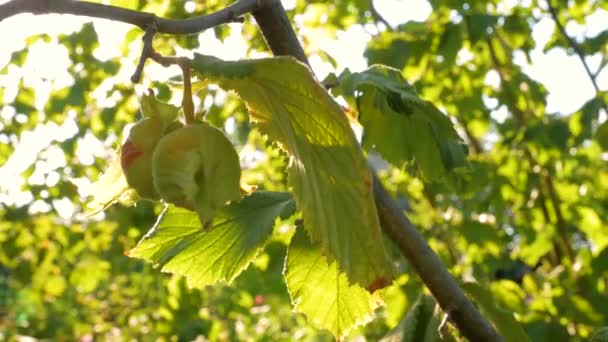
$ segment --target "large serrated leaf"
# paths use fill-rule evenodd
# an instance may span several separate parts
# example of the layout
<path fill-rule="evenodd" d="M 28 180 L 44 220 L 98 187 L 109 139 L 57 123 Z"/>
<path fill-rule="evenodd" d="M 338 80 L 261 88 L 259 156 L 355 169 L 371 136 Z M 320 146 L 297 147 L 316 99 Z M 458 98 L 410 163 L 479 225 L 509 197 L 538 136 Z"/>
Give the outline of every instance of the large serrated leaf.
<path fill-rule="evenodd" d="M 349 103 L 358 113 L 358 119 L 364 129 L 362 143 L 365 150 L 376 150 L 389 162 L 399 167 L 405 162 L 415 160 L 424 178 L 431 180 L 438 180 L 453 168 L 465 165 L 466 154 L 460 138 L 456 132 L 450 119 L 429 102 L 419 98 L 414 89 L 406 81 L 398 70 L 385 66 L 375 65 L 360 73 L 351 73 L 347 70 L 339 78 L 340 86 L 333 89 L 334 95 L 343 95 Z"/>
<path fill-rule="evenodd" d="M 306 227 L 313 241 L 319 241 L 328 257 L 337 259 L 341 269 L 347 273 L 350 280 L 372 290 L 385 286 L 392 278 L 392 267 L 384 247 L 379 223 L 373 198 L 371 173 L 342 109 L 315 79 L 308 68 L 294 59 L 287 57 L 231 62 L 222 61 L 216 58 L 196 54 L 192 66 L 205 79 L 218 84 L 223 88 L 237 92 L 247 104 L 252 118 L 264 133 L 277 142 L 289 153 L 290 159 L 288 174 L 298 207 L 302 212 Z"/>
<path fill-rule="evenodd" d="M 306 315 L 310 322 L 318 328 L 327 329 L 339 338 L 345 336 L 352 328 L 365 323 L 373 318 L 373 310 L 383 303 L 378 292 L 372 295 L 366 290 L 355 284 L 350 285 L 346 274 L 339 271 L 336 262 L 329 264 L 323 254 L 319 244 L 312 245 L 303 229 L 298 229 L 292 239 L 289 249 L 284 273 L 290 295 L 296 312 L 300 312 Z"/>
<path fill-rule="evenodd" d="M 295 207 L 291 196 L 287 193 L 264 192 L 260 191 L 246 197 L 239 202 L 232 203 L 217 214 L 210 227 L 203 228 L 196 213 L 180 208 L 170 207 L 161 214 L 156 224 L 128 254 L 130 257 L 140 258 L 161 266 L 163 271 L 186 276 L 190 286 L 197 287 L 223 282 L 230 282 L 248 266 L 271 235 L 276 217 L 286 218 L 294 213 Z"/>

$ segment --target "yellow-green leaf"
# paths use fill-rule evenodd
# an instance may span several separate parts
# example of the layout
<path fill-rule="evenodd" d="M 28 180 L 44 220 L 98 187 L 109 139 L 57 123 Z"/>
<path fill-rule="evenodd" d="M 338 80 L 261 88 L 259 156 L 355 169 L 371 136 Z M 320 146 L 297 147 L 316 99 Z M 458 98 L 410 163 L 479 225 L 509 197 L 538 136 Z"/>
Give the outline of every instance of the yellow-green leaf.
<path fill-rule="evenodd" d="M 90 185 L 86 191 L 93 198 L 87 203 L 88 215 L 94 215 L 103 211 L 116 202 L 123 200 L 129 200 L 132 196 L 132 195 L 121 167 L 120 158 L 120 151 L 117 156 L 111 161 L 106 171 L 100 175 L 97 181 Z"/>
<path fill-rule="evenodd" d="M 139 258 L 161 266 L 163 271 L 185 276 L 191 286 L 199 287 L 220 282 L 230 282 L 243 271 L 256 256 L 271 235 L 276 217 L 288 218 L 295 210 L 292 198 L 289 194 L 260 191 L 231 204 L 218 213 L 210 226 L 203 228 L 197 214 L 191 211 L 171 206 L 161 214 L 156 224 L 128 254 L 131 257 Z"/>
<path fill-rule="evenodd" d="M 283 57 L 233 62 L 223 61 L 213 57 L 196 54 L 192 66 L 202 78 L 238 93 L 247 104 L 251 117 L 266 134 L 286 151 L 290 157 L 288 172 L 290 184 L 293 188 L 297 205 L 302 212 L 306 228 L 313 241 L 320 241 L 324 251 L 332 260 L 337 259 L 340 268 L 346 272 L 351 280 L 371 290 L 382 287 L 392 279 L 392 267 L 386 254 L 372 193 L 372 180 L 370 170 L 342 109 L 316 80 L 306 66 L 289 57 Z"/>
<path fill-rule="evenodd" d="M 338 270 L 336 262 L 328 263 L 322 252 L 320 244 L 311 244 L 303 229 L 298 229 L 292 239 L 288 253 L 285 270 L 285 276 L 289 292 L 296 312 L 300 312 L 306 315 L 310 322 L 318 328 L 327 329 L 337 337 L 343 337 L 353 328 L 367 322 L 373 318 L 373 310 L 383 303 L 378 293 L 372 295 L 361 287 L 355 284 L 350 285 L 347 276 Z"/>

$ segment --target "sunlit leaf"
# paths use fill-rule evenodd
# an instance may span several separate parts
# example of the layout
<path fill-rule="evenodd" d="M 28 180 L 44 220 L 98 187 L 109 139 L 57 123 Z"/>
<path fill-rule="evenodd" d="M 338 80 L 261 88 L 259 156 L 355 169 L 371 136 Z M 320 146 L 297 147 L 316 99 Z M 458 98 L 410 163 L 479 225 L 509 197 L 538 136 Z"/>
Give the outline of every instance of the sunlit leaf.
<path fill-rule="evenodd" d="M 161 267 L 163 271 L 185 276 L 191 286 L 199 287 L 220 282 L 230 282 L 243 271 L 256 256 L 271 235 L 276 218 L 286 218 L 294 213 L 295 208 L 291 197 L 288 193 L 256 192 L 240 201 L 232 203 L 219 212 L 209 227 L 202 227 L 197 214 L 187 210 L 170 206 L 160 215 L 156 224 L 128 254 L 131 257 L 143 259 Z"/>
<path fill-rule="evenodd" d="M 346 336 L 351 329 L 372 319 L 372 311 L 382 303 L 378 294 L 371 295 L 368 291 L 355 284 L 350 284 L 346 275 L 338 270 L 336 262 L 328 263 L 319 244 L 311 244 L 303 229 L 298 229 L 293 237 L 289 248 L 285 271 L 285 277 L 290 295 L 296 312 L 304 313 L 312 324 L 320 328 L 328 330 L 338 337 Z"/>
<path fill-rule="evenodd" d="M 83 189 L 92 199 L 87 203 L 88 215 L 94 215 L 106 209 L 115 203 L 124 200 L 128 200 L 132 195 L 121 167 L 120 156 L 120 152 L 118 152 L 116 157 L 111 161 L 106 171 L 100 175 L 97 181 Z"/>
<path fill-rule="evenodd" d="M 158 118 L 165 124 L 170 123 L 177 120 L 178 115 L 180 108 L 167 103 L 161 101 L 156 98 L 152 92 L 141 97 L 141 110 L 144 117 Z"/>
<path fill-rule="evenodd" d="M 608 151 L 608 120 L 598 127 L 595 137 L 600 145 L 603 151 Z"/>
<path fill-rule="evenodd" d="M 399 71 L 385 66 L 375 65 L 360 73 L 344 72 L 340 77 L 341 84 L 339 89 L 334 90 L 337 95 L 344 95 L 352 106 L 358 111 L 358 118 L 364 130 L 362 144 L 366 150 L 377 150 L 388 161 L 397 167 L 414 158 L 424 177 L 430 180 L 438 180 L 452 169 L 465 165 L 466 151 L 449 118 L 430 103 L 419 98 L 412 87 L 405 81 Z"/>
<path fill-rule="evenodd" d="M 597 329 L 589 341 L 590 342 L 608 342 L 608 327 L 602 327 L 598 329 Z"/>
<path fill-rule="evenodd" d="M 285 57 L 234 62 L 226 62 L 210 56 L 196 55 L 192 66 L 204 78 L 217 83 L 223 88 L 236 91 L 247 103 L 252 120 L 258 124 L 261 130 L 288 152 L 290 159 L 288 174 L 298 207 L 302 212 L 306 227 L 313 241 L 320 241 L 324 250 L 331 259 L 337 259 L 340 267 L 347 273 L 352 281 L 372 290 L 386 286 L 392 278 L 392 268 L 384 247 L 371 188 L 372 183 L 370 171 L 347 120 L 341 109 L 315 79 L 307 67 L 293 59 Z"/>

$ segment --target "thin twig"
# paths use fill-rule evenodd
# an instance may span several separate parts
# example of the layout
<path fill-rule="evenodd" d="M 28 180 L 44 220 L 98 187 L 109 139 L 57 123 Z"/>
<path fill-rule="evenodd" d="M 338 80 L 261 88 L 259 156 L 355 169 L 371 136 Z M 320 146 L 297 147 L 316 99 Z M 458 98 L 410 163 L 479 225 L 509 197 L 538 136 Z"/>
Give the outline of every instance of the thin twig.
<path fill-rule="evenodd" d="M 567 33 L 564 26 L 560 21 L 558 15 L 557 9 L 552 5 L 551 0 L 547 0 L 548 9 L 552 18 L 554 21 L 560 33 L 568 43 L 580 60 L 598 96 L 598 98 L 601 91 L 599 87 L 597 82 L 596 77 L 591 70 L 585 59 L 585 55 L 583 51 L 577 42 L 571 37 Z M 602 104 L 604 109 L 608 114 L 608 107 L 602 98 Z"/>
<path fill-rule="evenodd" d="M 166 67 L 173 65 L 177 65 L 181 68 L 183 77 L 183 87 L 182 108 L 184 112 L 186 123 L 191 124 L 195 122 L 194 108 L 192 96 L 191 79 L 191 60 L 186 57 L 166 56 L 162 56 L 152 48 L 149 51 L 147 56 L 141 58 L 149 58 Z"/>
<path fill-rule="evenodd" d="M 187 125 L 195 122 L 194 108 L 192 96 L 191 83 L 191 63 L 190 59 L 186 57 L 164 56 L 155 51 L 152 44 L 157 29 L 154 24 L 146 29 L 146 32 L 143 37 L 143 46 L 140 60 L 139 61 L 135 72 L 131 78 L 132 82 L 136 83 L 140 81 L 144 66 L 147 59 L 149 58 L 166 67 L 173 65 L 178 65 L 182 71 L 184 86 L 183 90 L 182 107 Z"/>
<path fill-rule="evenodd" d="M 183 92 L 182 107 L 184 112 L 185 118 L 187 124 L 191 124 L 195 122 L 194 106 L 193 103 L 191 85 L 191 75 L 190 60 L 186 58 L 182 60 L 180 64 L 181 70 L 182 68 L 184 87 Z"/>
<path fill-rule="evenodd" d="M 605 67 L 608 65 L 608 56 L 604 55 L 603 56 L 599 66 L 595 72 L 593 76 L 595 77 L 593 78 L 597 78 L 598 76 L 604 68 Z"/>
<path fill-rule="evenodd" d="M 156 25 L 151 25 L 146 31 L 143 37 L 142 36 L 143 44 L 142 53 L 139 61 L 135 71 L 131 78 L 131 82 L 137 83 L 140 81 L 144 66 L 147 59 L 151 54 L 153 50 L 152 44 L 154 36 L 156 32 Z"/>
<path fill-rule="evenodd" d="M 386 26 L 387 30 L 392 31 L 393 29 L 391 25 L 378 11 L 374 4 L 374 0 L 369 0 L 369 5 L 370 11 L 375 20 L 380 22 Z"/>
<path fill-rule="evenodd" d="M 309 66 L 310 65 L 302 47 L 294 31 L 283 7 L 281 1 L 277 0 L 259 0 L 259 7 L 255 10 L 252 13 L 267 43 L 275 56 L 283 56 L 287 55 L 292 56 L 301 62 Z"/>
<path fill-rule="evenodd" d="M 258 8 L 258 0 L 240 0 L 214 13 L 194 17 L 182 20 L 176 20 L 161 18 L 151 13 L 142 12 L 114 6 L 84 1 L 60 0 L 13 0 L 0 5 L 0 21 L 15 15 L 22 13 L 45 14 L 55 13 L 60 14 L 68 14 L 107 19 L 132 24 L 145 30 L 152 25 L 157 25 L 157 33 L 174 34 L 193 34 L 201 32 L 207 29 L 231 22 L 243 22 L 242 16 Z"/>

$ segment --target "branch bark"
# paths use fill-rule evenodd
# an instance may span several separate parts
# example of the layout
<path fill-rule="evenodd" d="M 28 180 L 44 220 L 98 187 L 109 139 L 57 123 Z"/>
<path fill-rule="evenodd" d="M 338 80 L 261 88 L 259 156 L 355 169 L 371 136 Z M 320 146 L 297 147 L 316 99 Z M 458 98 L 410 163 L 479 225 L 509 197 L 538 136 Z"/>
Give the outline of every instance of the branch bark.
<path fill-rule="evenodd" d="M 378 178 L 374 175 L 374 196 L 381 224 L 384 232 L 398 247 L 403 254 L 407 258 L 441 307 L 448 314 L 449 318 L 470 341 L 501 341 L 502 337 L 498 334 L 494 328 L 477 310 L 464 294 L 462 290 L 434 252 L 414 226 L 393 201 Z"/>
<path fill-rule="evenodd" d="M 145 30 L 152 25 L 156 25 L 156 32 L 168 34 L 195 34 L 216 26 L 241 20 L 241 16 L 254 10 L 258 5 L 258 0 L 240 0 L 225 8 L 213 13 L 182 20 L 176 20 L 161 18 L 151 13 L 141 12 L 114 6 L 83 1 L 61 0 L 12 0 L 0 6 L 0 21 L 12 16 L 22 13 L 43 14 L 68 14 L 107 19 L 135 25 Z"/>
<path fill-rule="evenodd" d="M 392 199 L 376 175 L 374 175 L 374 197 L 383 231 L 397 245 L 401 252 L 409 261 L 444 311 L 448 314 L 450 319 L 467 338 L 472 341 L 502 341 L 503 339 L 496 331 L 490 322 L 484 318 L 470 301 L 426 241 Z M 295 33 L 289 22 L 285 23 L 286 16 L 283 8 L 279 1 L 274 1 L 276 6 L 263 6 L 255 11 L 254 15 L 271 49 L 275 55 L 291 55 L 303 63 L 309 64 L 300 44 L 296 39 Z M 277 42 L 276 39 L 285 39 L 289 42 Z M 264 20 L 257 20 L 260 16 Z"/>
<path fill-rule="evenodd" d="M 309 65 L 308 60 L 287 16 L 282 4 L 279 0 L 261 0 L 259 8 L 253 11 L 252 13 L 262 32 L 267 43 L 274 55 L 281 56 L 292 56 L 301 62 Z"/>

